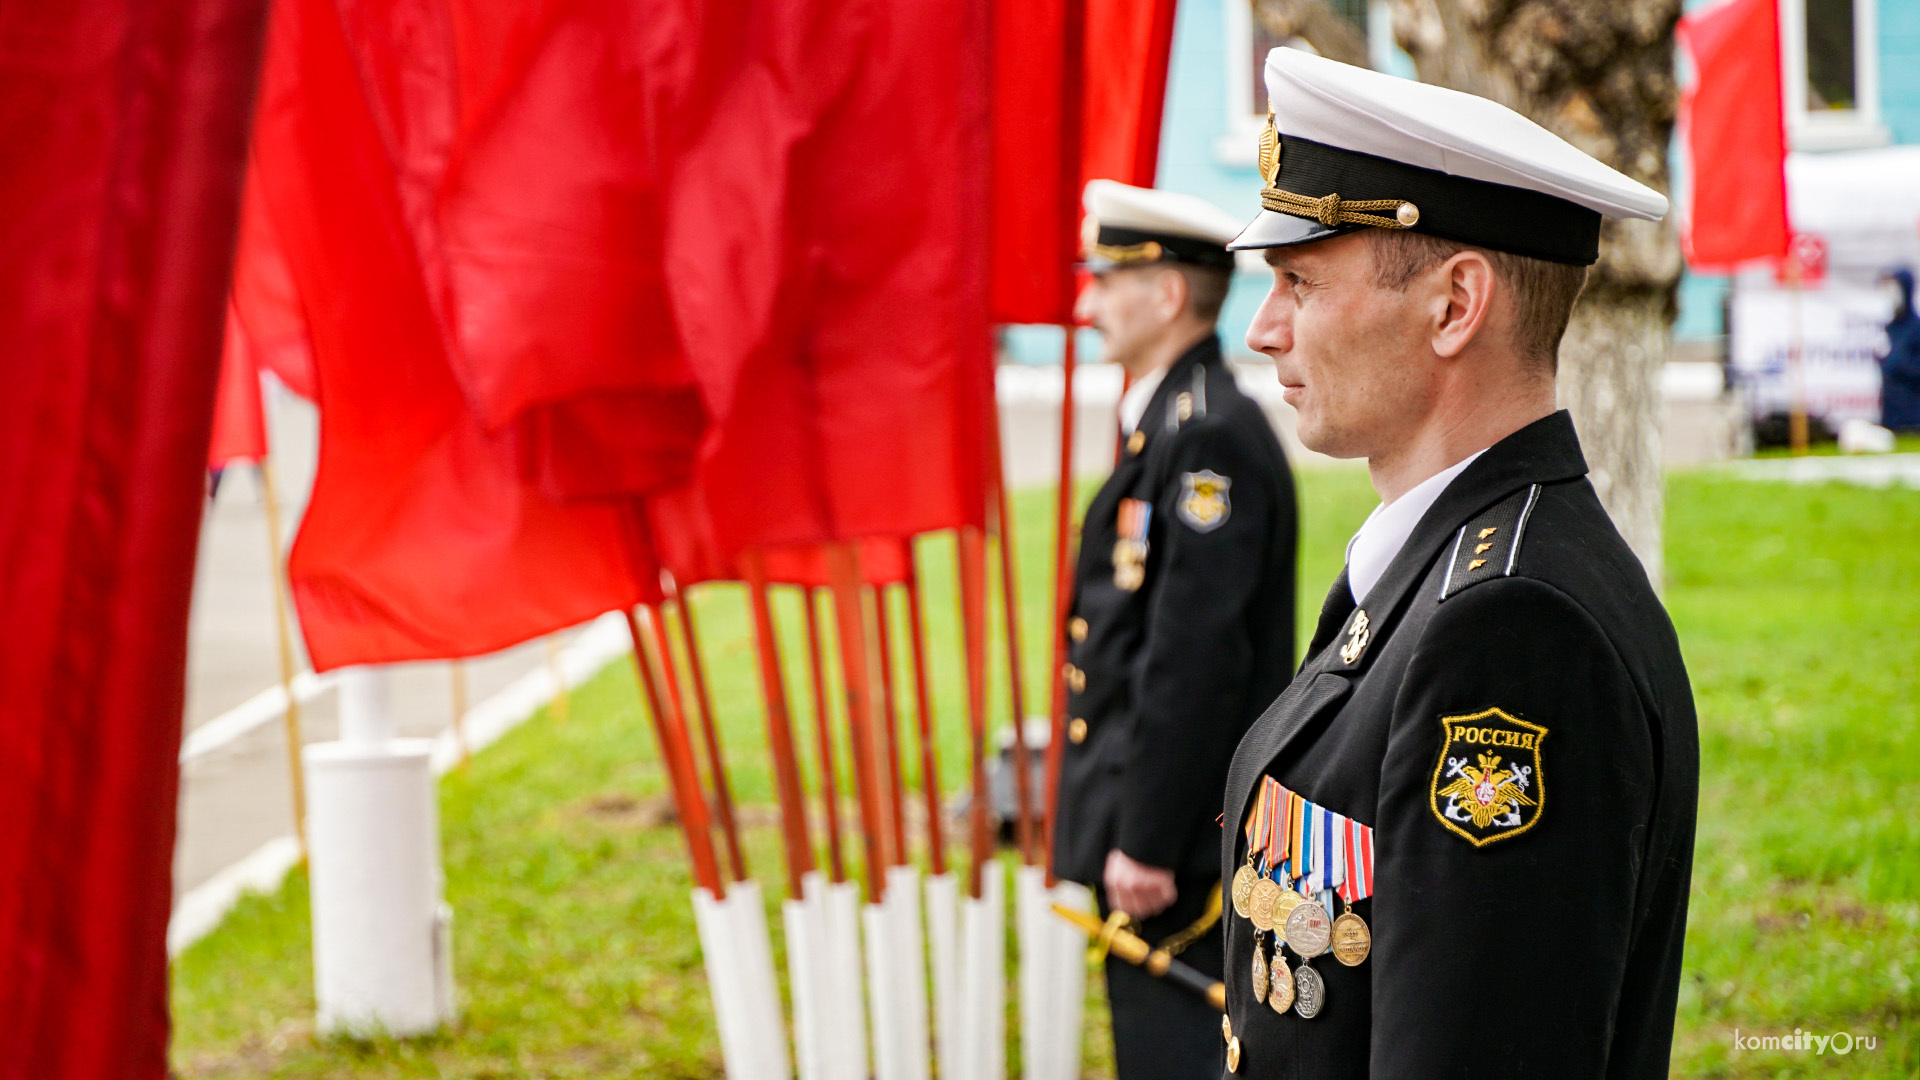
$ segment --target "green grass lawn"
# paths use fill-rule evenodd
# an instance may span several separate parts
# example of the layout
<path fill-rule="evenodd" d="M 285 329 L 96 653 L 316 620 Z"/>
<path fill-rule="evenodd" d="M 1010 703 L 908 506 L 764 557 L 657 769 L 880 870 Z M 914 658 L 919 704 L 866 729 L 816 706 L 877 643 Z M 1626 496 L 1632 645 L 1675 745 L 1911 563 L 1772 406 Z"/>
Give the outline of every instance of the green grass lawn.
<path fill-rule="evenodd" d="M 1669 487 L 1668 598 L 1694 681 L 1702 728 L 1703 772 L 1700 838 L 1674 1075 L 1723 1077 L 1920 1075 L 1920 847 L 1920 735 L 1920 493 L 1750 483 L 1703 471 L 1674 476 Z M 406 1042 L 315 1039 L 305 879 L 297 873 L 275 895 L 247 897 L 218 931 L 179 957 L 173 968 L 174 1065 L 183 1077 L 715 1077 L 721 1066 L 693 932 L 683 842 L 661 813 L 664 780 L 628 665 L 613 665 L 575 695 L 569 720 L 538 716 L 443 782 L 442 818 L 448 898 L 454 908 L 461 1020 L 442 1037 Z M 745 607 L 738 590 L 714 586 L 695 597 L 736 795 L 749 809 L 748 862 L 769 885 L 783 879 Z M 1300 619 L 1304 636 L 1351 532 L 1375 501 L 1361 469 L 1305 472 Z M 943 782 L 953 792 L 964 773 L 964 720 L 950 541 L 923 546 Z M 1029 491 L 1015 499 L 1029 709 L 1045 711 L 1050 493 Z M 1734 1035 L 1781 1035 L 1800 1029 L 1874 1036 L 1879 1046 L 1846 1055 L 1733 1049 Z M 811 733 L 796 596 L 779 600 L 791 698 L 802 735 Z M 1101 995 L 1090 980 L 1088 1076 L 1111 1076 Z M 1003 666 L 994 668 L 995 724 L 1008 717 Z"/>

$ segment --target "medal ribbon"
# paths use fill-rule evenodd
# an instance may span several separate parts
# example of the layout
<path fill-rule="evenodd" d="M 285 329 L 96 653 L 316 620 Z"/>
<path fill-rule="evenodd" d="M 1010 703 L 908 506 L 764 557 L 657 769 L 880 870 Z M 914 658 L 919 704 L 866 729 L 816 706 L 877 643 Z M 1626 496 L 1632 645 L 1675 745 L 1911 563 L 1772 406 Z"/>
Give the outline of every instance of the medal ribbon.
<path fill-rule="evenodd" d="M 1345 881 L 1340 895 L 1350 904 L 1371 896 L 1373 872 L 1372 829 L 1348 818 L 1345 823 Z"/>
<path fill-rule="evenodd" d="M 1316 860 L 1316 852 L 1314 846 L 1313 811 L 1316 807 L 1296 794 L 1297 805 L 1296 810 L 1298 829 L 1295 847 L 1297 857 L 1295 871 L 1298 876 L 1296 886 L 1303 896 L 1311 896 L 1311 876 Z"/>

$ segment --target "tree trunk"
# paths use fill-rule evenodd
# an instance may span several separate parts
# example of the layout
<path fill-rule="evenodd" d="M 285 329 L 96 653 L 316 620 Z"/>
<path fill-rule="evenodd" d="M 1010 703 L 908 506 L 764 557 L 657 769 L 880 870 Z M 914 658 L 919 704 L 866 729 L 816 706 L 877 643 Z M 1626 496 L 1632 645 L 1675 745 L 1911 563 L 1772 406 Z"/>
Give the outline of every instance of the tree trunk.
<path fill-rule="evenodd" d="M 1320 56 L 1361 67 L 1368 67 L 1367 41 L 1359 28 L 1339 15 L 1323 0 L 1251 0 L 1254 15 L 1271 35 L 1282 41 L 1298 38 L 1307 41 Z M 1255 71 L 1255 78 L 1264 78 L 1262 71 Z M 1244 3 L 1249 0 L 1227 0 Z"/>
<path fill-rule="evenodd" d="M 1396 38 L 1413 59 L 1422 81 L 1478 94 L 1513 108 L 1598 159 L 1658 191 L 1669 189 L 1667 153 L 1676 107 L 1672 33 L 1682 3 L 1673 0 L 1394 0 Z M 1574 418 L 1600 499 L 1658 587 L 1662 578 L 1662 503 L 1659 377 L 1668 352 L 1682 262 L 1670 217 L 1667 222 L 1605 221 L 1599 255 L 1560 351 L 1559 398 Z"/>

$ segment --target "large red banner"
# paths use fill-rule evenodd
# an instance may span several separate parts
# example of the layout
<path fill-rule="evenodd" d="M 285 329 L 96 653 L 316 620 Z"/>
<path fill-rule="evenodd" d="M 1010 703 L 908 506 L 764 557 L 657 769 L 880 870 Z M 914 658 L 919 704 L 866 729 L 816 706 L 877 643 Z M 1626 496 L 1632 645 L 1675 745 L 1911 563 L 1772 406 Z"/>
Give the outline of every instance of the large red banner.
<path fill-rule="evenodd" d="M 9 625 L 0 664 L 0 975 L 0 1079 L 14 1080 L 160 1080 L 168 1074 L 166 953 L 189 606 L 230 264 L 264 4 L 261 0 L 66 0 L 10 5 L 0 23 L 0 238 L 0 340 L 6 344 L 8 389 L 0 398 L 0 601 Z"/>

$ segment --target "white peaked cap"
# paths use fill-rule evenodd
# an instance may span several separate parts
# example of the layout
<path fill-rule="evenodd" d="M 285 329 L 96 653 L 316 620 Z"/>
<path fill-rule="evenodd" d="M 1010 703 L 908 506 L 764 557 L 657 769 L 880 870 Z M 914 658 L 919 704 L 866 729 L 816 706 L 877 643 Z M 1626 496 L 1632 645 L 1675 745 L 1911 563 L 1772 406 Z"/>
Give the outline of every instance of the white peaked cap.
<path fill-rule="evenodd" d="M 1380 73 L 1282 46 L 1269 52 L 1264 71 L 1275 131 L 1284 141 L 1302 140 L 1351 154 L 1359 154 L 1452 177 L 1536 193 L 1606 217 L 1660 220 L 1668 210 L 1667 197 L 1604 164 L 1511 109 L 1486 98 Z M 1291 236 L 1288 228 L 1270 219 L 1285 217 L 1267 200 L 1268 207 L 1233 246 L 1252 247 L 1307 241 L 1319 236 Z M 1463 213 L 1472 218 L 1481 195 L 1442 188 L 1413 218 L 1425 220 L 1430 210 L 1453 213 L 1456 229 Z M 1312 172 L 1357 168 L 1321 161 L 1308 166 Z M 1286 189 L 1287 156 L 1283 147 L 1279 188 Z M 1329 192 L 1307 191 L 1298 193 L 1314 200 Z M 1434 228 L 1420 226 L 1421 231 L 1446 231 L 1437 219 Z M 1288 212 L 1311 217 L 1311 210 Z"/>
<path fill-rule="evenodd" d="M 1223 246 L 1240 232 L 1242 224 L 1238 218 L 1206 200 L 1189 194 L 1135 186 L 1104 179 L 1087 181 L 1083 195 L 1083 206 L 1089 216 L 1102 226 L 1188 237 L 1215 242 Z"/>

